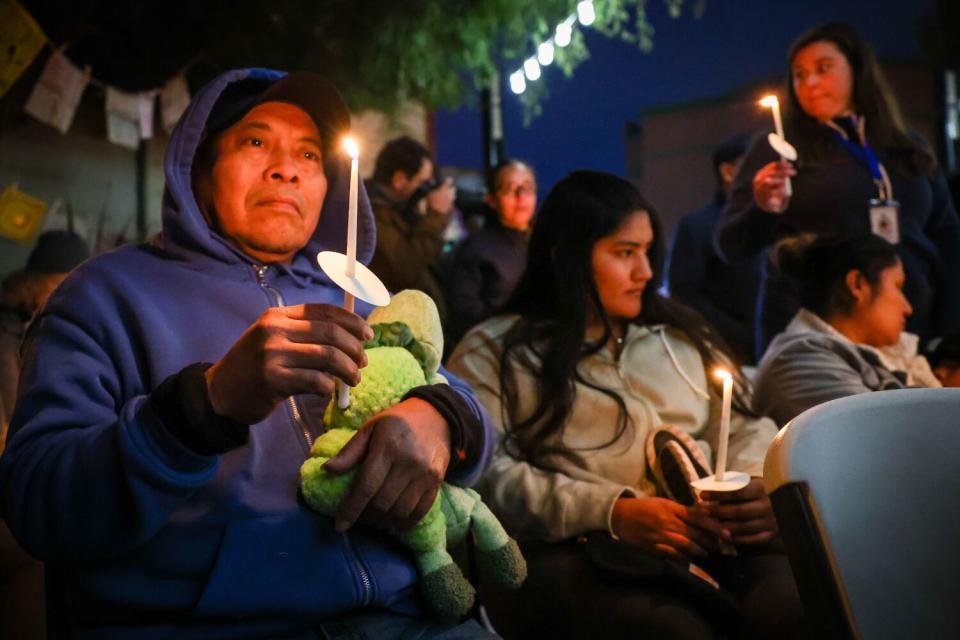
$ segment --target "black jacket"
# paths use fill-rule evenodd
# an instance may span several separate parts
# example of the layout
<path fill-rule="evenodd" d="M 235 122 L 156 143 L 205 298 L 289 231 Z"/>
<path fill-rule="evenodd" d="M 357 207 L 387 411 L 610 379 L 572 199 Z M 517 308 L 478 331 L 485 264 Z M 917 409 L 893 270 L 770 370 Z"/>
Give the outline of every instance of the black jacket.
<path fill-rule="evenodd" d="M 722 255 L 729 260 L 758 254 L 781 238 L 805 232 L 851 237 L 871 233 L 868 202 L 879 193 L 868 168 L 854 158 L 839 140 L 831 139 L 830 154 L 825 162 L 815 163 L 805 161 L 803 144 L 788 129 L 786 137 L 798 147 L 797 175 L 793 179 L 793 194 L 786 212 L 772 215 L 759 209 L 754 203 L 752 185 L 753 176 L 764 165 L 778 158 L 763 134 L 753 141 L 742 163 L 717 233 L 717 243 Z M 887 162 L 889 155 L 886 149 L 874 149 L 890 175 L 894 199 L 900 203 L 899 223 L 901 242 L 897 247 L 906 275 L 905 293 L 914 310 L 906 328 L 924 339 L 956 331 L 960 324 L 960 224 L 943 175 L 938 168 L 932 176 L 910 176 L 896 170 Z M 762 316 L 768 319 L 759 330 L 771 337 L 783 328 L 799 307 L 786 308 L 792 296 L 778 295 L 784 286 L 776 285 L 774 292 L 765 282 L 762 286 L 767 308 L 773 303 L 784 308 L 777 310 L 765 308 Z"/>

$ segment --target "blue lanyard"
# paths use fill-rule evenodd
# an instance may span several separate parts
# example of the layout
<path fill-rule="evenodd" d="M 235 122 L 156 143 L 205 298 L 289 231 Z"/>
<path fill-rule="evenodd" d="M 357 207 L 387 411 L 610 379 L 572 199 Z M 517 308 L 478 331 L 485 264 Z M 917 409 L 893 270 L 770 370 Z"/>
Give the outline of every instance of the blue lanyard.
<path fill-rule="evenodd" d="M 857 160 L 867 165 L 868 168 L 875 181 L 883 183 L 883 175 L 880 168 L 880 162 L 876 155 L 865 140 L 862 146 L 842 135 L 838 131 L 834 130 L 834 134 L 840 141 L 851 153 Z"/>

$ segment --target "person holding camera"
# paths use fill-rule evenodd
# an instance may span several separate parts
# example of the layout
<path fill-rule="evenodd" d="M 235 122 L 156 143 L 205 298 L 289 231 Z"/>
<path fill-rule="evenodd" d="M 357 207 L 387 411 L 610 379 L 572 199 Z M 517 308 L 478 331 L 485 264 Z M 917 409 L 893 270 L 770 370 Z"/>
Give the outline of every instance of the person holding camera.
<path fill-rule="evenodd" d="M 377 227 L 376 249 L 370 267 L 391 291 L 413 288 L 421 290 L 434 298 L 442 319 L 446 319 L 446 307 L 439 281 L 432 268 L 442 253 L 445 241 L 445 231 L 454 216 L 456 192 L 452 179 L 436 180 L 435 164 L 428 149 L 412 138 L 404 136 L 388 142 L 378 155 L 373 176 L 367 185 Z"/>

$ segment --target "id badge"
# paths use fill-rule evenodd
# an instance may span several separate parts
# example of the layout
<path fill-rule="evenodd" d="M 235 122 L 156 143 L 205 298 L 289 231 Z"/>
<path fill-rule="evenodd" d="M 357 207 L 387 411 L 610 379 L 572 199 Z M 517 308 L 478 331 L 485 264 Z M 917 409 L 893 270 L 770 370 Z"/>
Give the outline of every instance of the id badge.
<path fill-rule="evenodd" d="M 898 215 L 899 213 L 899 204 L 896 200 L 884 199 L 871 199 L 869 203 L 870 220 L 872 233 L 881 237 L 895 245 L 899 243 L 900 239 Z"/>

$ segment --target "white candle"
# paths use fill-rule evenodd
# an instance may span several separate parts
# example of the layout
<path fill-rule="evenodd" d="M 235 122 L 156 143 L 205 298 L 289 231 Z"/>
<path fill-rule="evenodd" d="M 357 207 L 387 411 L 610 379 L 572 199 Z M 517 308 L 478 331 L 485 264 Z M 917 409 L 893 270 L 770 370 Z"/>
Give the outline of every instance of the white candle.
<path fill-rule="evenodd" d="M 776 133 L 780 140 L 785 142 L 785 137 L 782 122 L 778 98 L 774 95 L 768 95 L 761 99 L 760 105 L 771 108 L 773 116 L 775 129 Z M 788 176 L 785 183 L 785 192 L 788 197 L 792 195 L 792 182 Z M 783 159 L 782 154 L 780 159 Z"/>
<path fill-rule="evenodd" d="M 358 183 L 358 163 L 359 151 L 356 142 L 348 136 L 344 141 L 344 147 L 351 158 L 351 169 L 349 191 L 347 240 L 347 252 L 346 275 L 352 278 L 355 274 L 357 221 Z"/>
<path fill-rule="evenodd" d="M 761 105 L 772 109 L 776 134 L 782 139 L 785 139 L 784 135 L 778 98 L 773 95 L 767 95 L 760 102 Z"/>
<path fill-rule="evenodd" d="M 357 221 L 359 149 L 355 141 L 347 136 L 344 140 L 344 147 L 351 158 L 351 166 L 348 207 L 347 245 L 345 273 L 347 277 L 354 278 L 356 269 L 356 249 Z M 349 390 L 346 384 L 341 380 L 337 381 L 337 400 L 339 409 L 345 409 L 350 405 Z M 355 307 L 355 300 L 353 295 L 345 290 L 344 294 L 343 307 L 348 311 L 353 312 Z"/>
<path fill-rule="evenodd" d="M 725 471 L 728 445 L 730 422 L 733 380 L 731 375 L 728 371 L 721 369 L 717 369 L 714 374 L 723 381 L 722 408 L 720 422 L 720 432 L 718 442 L 715 472 L 715 477 L 717 481 L 723 481 Z"/>

